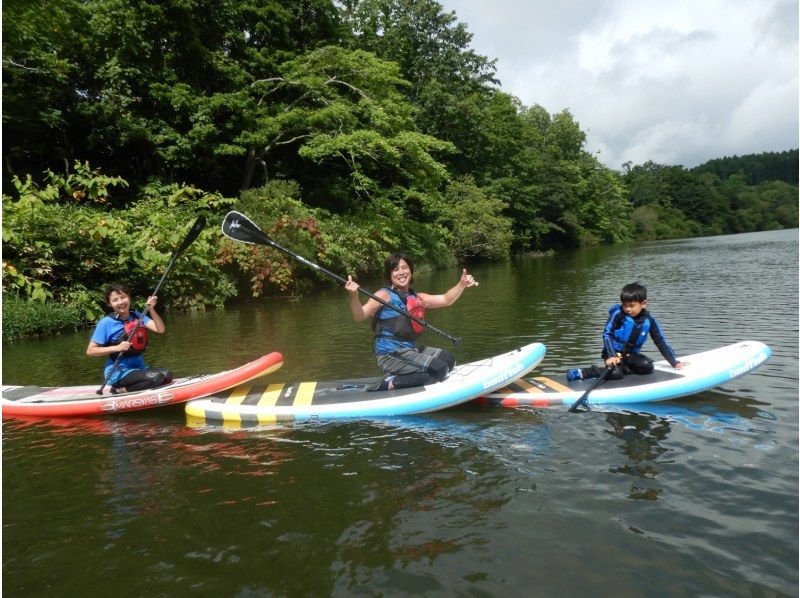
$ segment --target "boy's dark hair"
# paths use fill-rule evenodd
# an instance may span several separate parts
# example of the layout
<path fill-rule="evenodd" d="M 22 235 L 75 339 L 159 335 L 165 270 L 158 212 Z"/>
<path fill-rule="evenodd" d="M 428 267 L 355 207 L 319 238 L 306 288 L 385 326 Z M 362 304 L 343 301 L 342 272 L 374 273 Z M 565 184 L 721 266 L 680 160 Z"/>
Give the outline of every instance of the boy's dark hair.
<path fill-rule="evenodd" d="M 398 252 L 390 255 L 386 258 L 384 265 L 384 273 L 387 281 L 391 284 L 391 273 L 397 266 L 402 259 L 407 263 L 413 277 L 414 270 L 414 266 L 410 257 L 403 253 Z"/>
<path fill-rule="evenodd" d="M 119 283 L 111 283 L 107 288 L 105 292 L 105 297 L 106 303 L 109 303 L 110 296 L 113 292 L 122 293 L 126 294 L 129 297 L 133 297 L 130 289 L 127 285 Z"/>
<path fill-rule="evenodd" d="M 628 284 L 623 287 L 620 296 L 620 300 L 622 303 L 635 301 L 638 302 L 644 302 L 647 298 L 647 288 L 642 284 L 638 282 L 633 282 L 635 283 Z"/>

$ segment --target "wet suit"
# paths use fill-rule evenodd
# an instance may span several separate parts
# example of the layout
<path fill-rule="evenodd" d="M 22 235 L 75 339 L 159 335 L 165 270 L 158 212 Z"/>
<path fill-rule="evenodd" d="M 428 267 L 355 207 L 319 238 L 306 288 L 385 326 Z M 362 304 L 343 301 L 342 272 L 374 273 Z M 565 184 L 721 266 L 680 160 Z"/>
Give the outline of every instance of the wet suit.
<path fill-rule="evenodd" d="M 678 363 L 677 357 L 662 332 L 656 319 L 645 308 L 634 318 L 625 314 L 620 305 L 615 305 L 609 311 L 610 315 L 603 332 L 603 349 L 601 355 L 604 361 L 614 354 L 621 356 L 621 363 L 615 366 L 608 375 L 608 379 L 620 379 L 625 375 L 630 374 L 645 375 L 653 372 L 653 361 L 640 352 L 649 335 L 655 343 L 661 354 L 673 367 Z M 584 377 L 596 377 L 600 375 L 599 369 L 594 365 Z"/>

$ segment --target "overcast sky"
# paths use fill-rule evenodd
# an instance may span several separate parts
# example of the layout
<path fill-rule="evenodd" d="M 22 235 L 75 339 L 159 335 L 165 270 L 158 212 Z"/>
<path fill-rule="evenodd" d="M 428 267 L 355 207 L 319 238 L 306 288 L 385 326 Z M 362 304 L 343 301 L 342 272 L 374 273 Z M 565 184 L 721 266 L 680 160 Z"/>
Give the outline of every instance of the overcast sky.
<path fill-rule="evenodd" d="M 718 157 L 798 148 L 798 0 L 508 0 L 439 0 L 446 11 L 453 10 L 473 35 L 472 50 L 497 61 L 496 66 L 502 90 L 518 97 L 527 107 L 538 103 L 552 113 L 568 108 L 587 135 L 586 149 L 617 171 L 626 160 L 638 164 L 651 160 L 663 164 L 680 164 L 688 168 Z"/>

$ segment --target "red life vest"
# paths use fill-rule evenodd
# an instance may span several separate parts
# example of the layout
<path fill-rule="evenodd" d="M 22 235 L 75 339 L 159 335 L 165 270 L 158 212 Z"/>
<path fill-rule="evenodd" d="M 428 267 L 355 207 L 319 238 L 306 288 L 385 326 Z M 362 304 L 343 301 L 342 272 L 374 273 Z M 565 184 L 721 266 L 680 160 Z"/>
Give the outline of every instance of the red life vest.
<path fill-rule="evenodd" d="M 123 326 L 125 336 L 131 344 L 131 350 L 141 353 L 145 350 L 148 343 L 148 333 L 147 328 L 143 325 L 139 325 L 138 329 L 136 327 L 139 322 L 139 318 L 133 318 L 133 319 L 126 321 Z M 132 337 L 128 338 L 135 327 L 136 329 Z"/>
<path fill-rule="evenodd" d="M 132 337 L 128 338 L 131 333 L 140 320 L 132 314 L 127 321 L 123 322 L 123 330 L 108 342 L 105 346 L 113 346 L 118 344 L 123 341 L 127 340 L 131 343 L 131 347 L 122 354 L 128 357 L 139 355 L 144 352 L 148 343 L 148 331 L 144 325 L 140 325 L 136 330 Z M 118 353 L 110 354 L 111 359 L 117 359 Z"/>
<path fill-rule="evenodd" d="M 417 295 L 412 295 L 410 294 L 405 297 L 406 310 L 412 315 L 421 320 L 424 320 L 425 314 L 425 309 L 424 305 Z M 403 317 L 403 321 L 409 323 L 413 331 L 417 336 L 424 332 L 424 326 L 413 320 Z"/>

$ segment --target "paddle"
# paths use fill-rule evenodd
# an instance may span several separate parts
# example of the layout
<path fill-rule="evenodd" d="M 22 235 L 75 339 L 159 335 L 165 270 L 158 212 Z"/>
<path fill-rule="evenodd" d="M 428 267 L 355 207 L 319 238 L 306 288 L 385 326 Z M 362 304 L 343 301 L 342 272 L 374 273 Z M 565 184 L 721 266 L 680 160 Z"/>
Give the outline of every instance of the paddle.
<path fill-rule="evenodd" d="M 231 211 L 225 217 L 222 224 L 222 231 L 225 236 L 244 243 L 268 245 L 306 265 L 326 275 L 343 284 L 347 282 L 346 279 L 299 255 L 282 246 L 273 240 L 248 218 L 239 212 Z M 406 317 L 451 341 L 456 348 L 460 346 L 462 338 L 451 335 L 437 328 L 423 320 L 363 289 L 359 288 L 360 293 L 401 314 Z"/>
<path fill-rule="evenodd" d="M 151 295 L 156 296 L 177 259 L 196 239 L 202 231 L 206 224 L 206 218 L 201 215 L 197 219 L 189 231 L 181 244 L 173 253 L 164 273 Z M 96 391 L 96 394 L 101 395 L 109 380 L 118 367 L 119 362 L 123 355 L 123 352 L 119 352 L 113 364 L 108 376 L 104 381 L 103 385 Z M 146 304 L 141 316 L 138 320 L 126 339 L 128 342 L 134 336 L 140 326 L 150 307 Z"/>
<path fill-rule="evenodd" d="M 590 393 L 605 380 L 613 368 L 613 366 L 606 367 L 601 374 L 589 387 L 573 405 L 569 407 L 568 412 L 575 412 L 580 405 L 585 401 Z"/>

